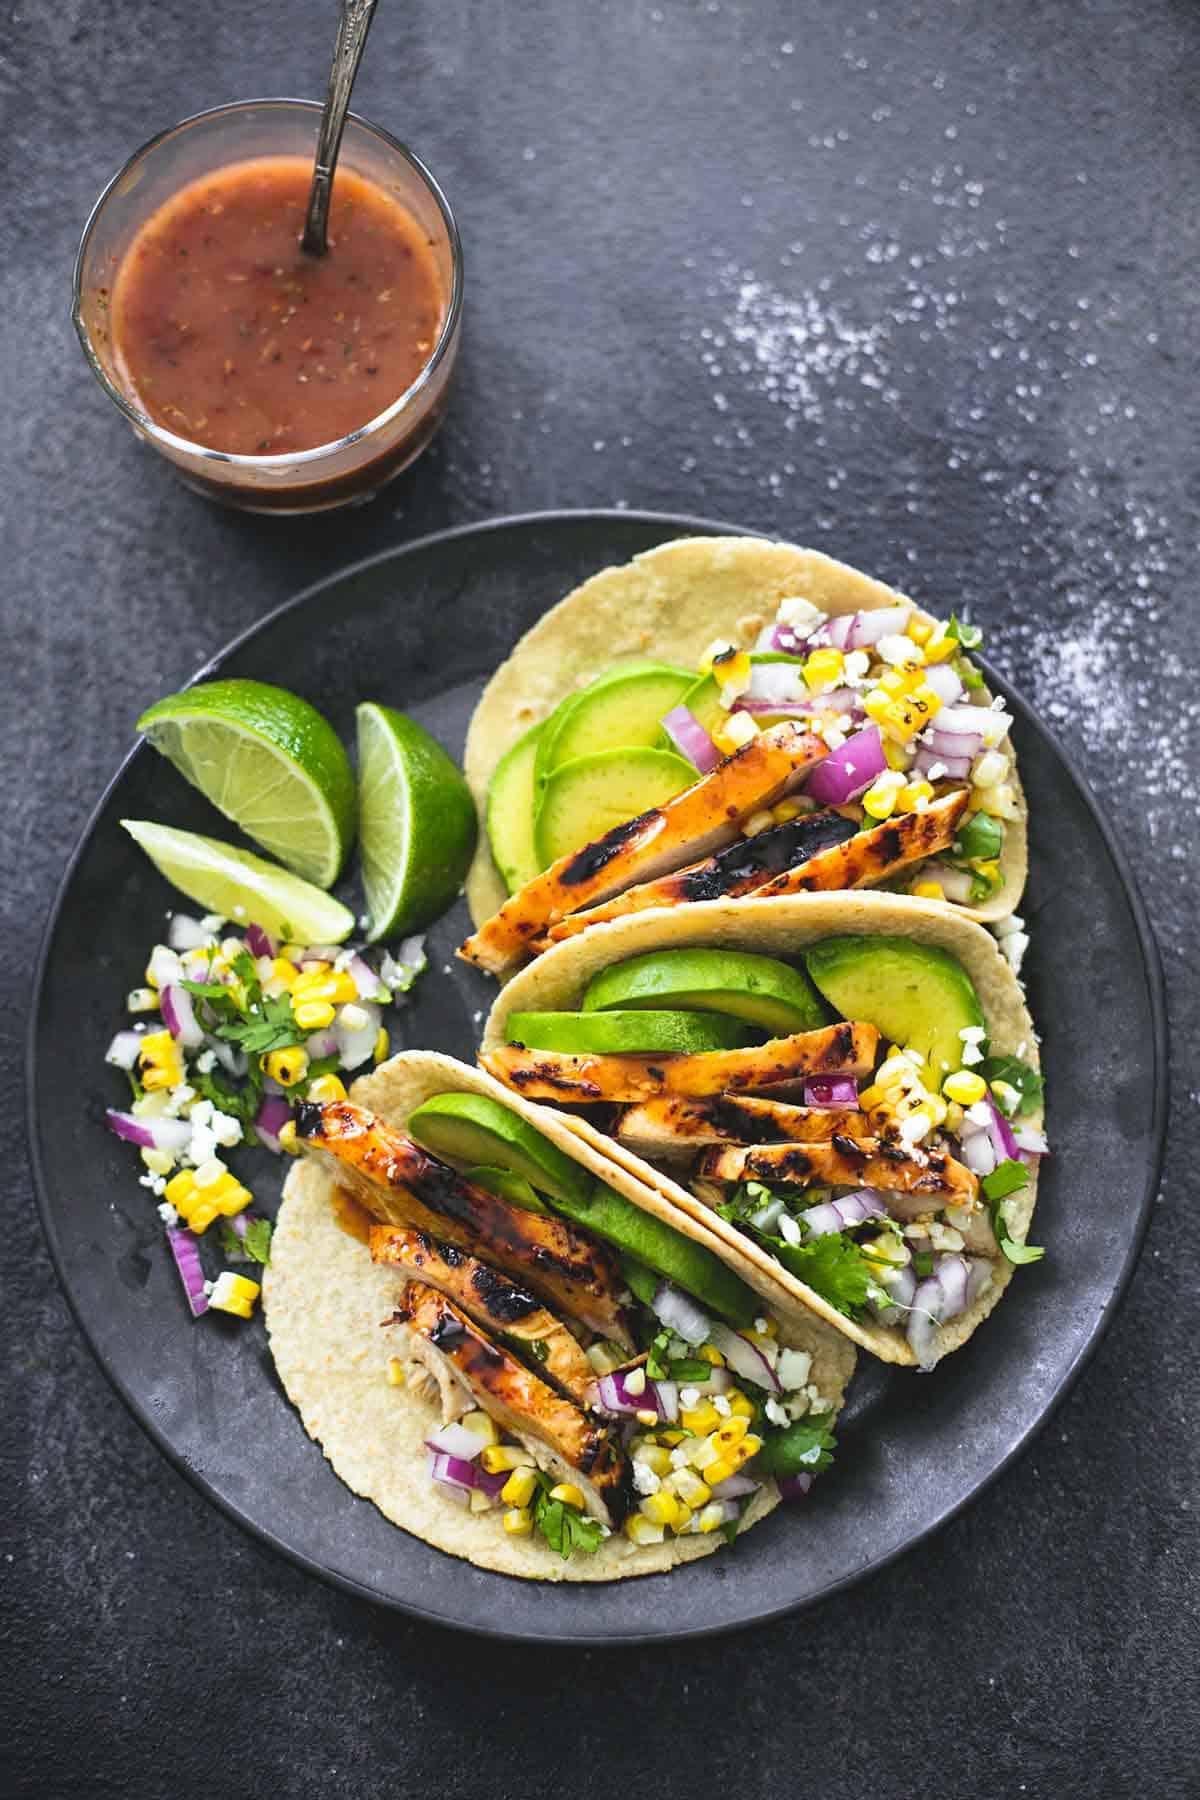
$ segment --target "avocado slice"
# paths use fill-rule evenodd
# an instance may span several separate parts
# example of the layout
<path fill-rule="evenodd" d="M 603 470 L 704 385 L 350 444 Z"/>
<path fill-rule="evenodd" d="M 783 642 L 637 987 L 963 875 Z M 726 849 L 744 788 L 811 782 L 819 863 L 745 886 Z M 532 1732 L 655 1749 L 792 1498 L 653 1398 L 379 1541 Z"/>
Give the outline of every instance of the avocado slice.
<path fill-rule="evenodd" d="M 699 1008 L 743 1019 L 777 1036 L 817 1029 L 828 1023 L 827 1013 L 805 972 L 776 959 L 752 953 L 707 949 L 681 949 L 646 953 L 598 972 L 587 988 L 582 1005 L 584 1013 L 620 1009 Z"/>
<path fill-rule="evenodd" d="M 609 670 L 586 687 L 567 697 L 552 714 L 539 749 L 535 777 L 539 790 L 551 774 L 566 761 L 614 747 L 655 747 L 661 744 L 660 721 L 694 682 L 693 672 L 662 663 L 644 662 Z"/>
<path fill-rule="evenodd" d="M 503 1169 L 520 1176 L 556 1202 L 585 1202 L 593 1177 L 525 1120 L 489 1096 L 458 1092 L 450 1092 L 432 1096 L 411 1113 L 406 1127 L 409 1137 L 435 1154 L 457 1163 Z"/>
<path fill-rule="evenodd" d="M 905 938 L 872 936 L 845 936 L 822 940 L 804 952 L 808 972 L 819 990 L 844 1019 L 875 1025 L 889 1042 L 919 1051 L 938 1082 L 962 1066 L 962 1028 L 985 1026 L 984 1014 L 973 985 L 960 963 L 943 949 Z"/>
<path fill-rule="evenodd" d="M 513 1012 L 506 1021 L 507 1042 L 532 1049 L 567 1054 L 694 1054 L 747 1046 L 761 1035 L 744 1023 L 715 1012 L 633 1010 L 584 1013 L 568 1012 Z"/>
<path fill-rule="evenodd" d="M 535 804 L 534 772 L 538 748 L 547 722 L 536 724 L 513 745 L 496 766 L 489 785 L 487 805 L 487 830 L 493 859 L 510 893 L 515 893 L 539 873 L 542 865 L 537 859 L 533 831 Z"/>
<path fill-rule="evenodd" d="M 647 1212 L 596 1178 L 585 1200 L 555 1201 L 556 1209 L 578 1225 L 594 1233 L 649 1270 L 679 1286 L 705 1308 L 739 1326 L 750 1324 L 761 1305 L 754 1293 L 714 1253 Z"/>
<path fill-rule="evenodd" d="M 505 1168 L 488 1166 L 478 1166 L 467 1169 L 466 1178 L 475 1185 L 482 1187 L 516 1207 L 538 1213 L 547 1214 L 550 1210 L 525 1177 Z"/>
<path fill-rule="evenodd" d="M 534 838 L 539 867 L 544 867 L 603 836 L 607 831 L 668 800 L 694 783 L 697 775 L 693 765 L 675 753 L 643 747 L 609 749 L 578 757 L 557 767 L 547 780 L 536 807 Z"/>

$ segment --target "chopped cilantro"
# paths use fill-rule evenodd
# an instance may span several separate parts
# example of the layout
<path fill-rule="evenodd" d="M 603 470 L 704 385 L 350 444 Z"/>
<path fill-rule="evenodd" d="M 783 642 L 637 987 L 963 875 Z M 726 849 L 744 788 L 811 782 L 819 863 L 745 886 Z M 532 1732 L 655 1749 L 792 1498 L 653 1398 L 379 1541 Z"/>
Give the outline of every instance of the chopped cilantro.
<path fill-rule="evenodd" d="M 220 1245 L 223 1254 L 233 1259 L 246 1260 L 265 1265 L 269 1260 L 273 1225 L 268 1219 L 258 1217 L 247 1219 L 244 1235 L 240 1236 L 227 1220 L 220 1221 Z"/>
<path fill-rule="evenodd" d="M 704 1360 L 683 1358 L 668 1363 L 668 1377 L 673 1381 L 681 1383 L 701 1383 L 707 1381 L 712 1373 L 712 1366 Z"/>
<path fill-rule="evenodd" d="M 823 1233 L 800 1245 L 789 1244 L 783 1238 L 765 1237 L 765 1241 L 781 1264 L 841 1312 L 852 1317 L 865 1307 L 875 1282 L 872 1262 L 846 1233 Z"/>
<path fill-rule="evenodd" d="M 983 639 L 982 629 L 964 620 L 960 622 L 956 615 L 952 613 L 946 631 L 946 636 L 962 644 L 965 650 L 975 649 L 981 646 Z"/>
<path fill-rule="evenodd" d="M 1005 836 L 1003 822 L 986 813 L 976 812 L 970 816 L 966 823 L 958 833 L 953 846 L 954 855 L 968 861 L 983 860 L 992 861 L 1000 855 Z"/>
<path fill-rule="evenodd" d="M 667 1379 L 669 1351 L 673 1333 L 669 1330 L 663 1330 L 658 1332 L 650 1344 L 647 1354 L 646 1373 L 653 1380 Z"/>
<path fill-rule="evenodd" d="M 768 1433 L 756 1460 L 758 1469 L 768 1475 L 785 1478 L 803 1472 L 818 1473 L 830 1466 L 837 1441 L 830 1428 L 833 1421 L 832 1411 L 812 1412 L 777 1431 Z"/>
<path fill-rule="evenodd" d="M 549 1479 L 543 1476 L 533 1501 L 534 1527 L 545 1539 L 549 1546 L 567 1560 L 575 1550 L 593 1554 L 603 1540 L 602 1528 L 599 1522 L 549 1497 Z"/>
<path fill-rule="evenodd" d="M 1029 1171 L 1025 1164 L 1009 1159 L 998 1164 L 996 1169 L 981 1181 L 981 1190 L 990 1204 L 993 1228 L 1002 1253 L 1008 1261 L 1016 1265 L 1028 1264 L 1041 1260 L 1045 1253 L 1042 1247 L 1015 1242 L 1009 1235 L 1003 1209 L 1003 1199 L 1028 1185 Z"/>
<path fill-rule="evenodd" d="M 997 1237 L 1002 1253 L 1009 1262 L 1017 1266 L 1034 1263 L 1042 1259 L 1046 1253 L 1044 1247 L 1015 1242 L 1002 1230 L 997 1230 Z"/>
<path fill-rule="evenodd" d="M 1033 1113 L 1041 1106 L 1044 1093 L 1044 1081 L 1039 1072 L 1028 1064 L 1013 1056 L 1002 1056 L 987 1059 L 977 1070 L 990 1085 L 997 1081 L 1003 1082 L 1015 1090 L 1020 1097 L 1016 1110 L 1017 1116 Z"/>
<path fill-rule="evenodd" d="M 918 1252 L 913 1254 L 912 1263 L 914 1274 L 919 1278 L 924 1279 L 932 1276 L 934 1271 L 934 1260 L 931 1252 Z"/>
<path fill-rule="evenodd" d="M 1025 1163 L 1008 1159 L 999 1163 L 993 1171 L 982 1179 L 981 1186 L 983 1194 L 989 1202 L 994 1203 L 1016 1192 L 1028 1184 L 1029 1171 Z"/>
<path fill-rule="evenodd" d="M 741 1523 L 740 1518 L 723 1523 L 719 1528 L 728 1546 L 732 1547 L 738 1535 Z"/>
<path fill-rule="evenodd" d="M 253 1015 L 243 1020 L 223 1022 L 217 1027 L 217 1035 L 241 1048 L 248 1056 L 262 1055 L 278 1049 L 292 1047 L 303 1043 L 307 1034 L 296 1023 L 288 994 L 262 997 L 254 1008 Z"/>
<path fill-rule="evenodd" d="M 239 1087 L 230 1085 L 217 1070 L 203 1071 L 193 1064 L 188 1071 L 188 1081 L 202 1097 L 210 1101 L 219 1111 L 239 1119 L 245 1127 L 252 1126 L 259 1109 L 261 1094 L 254 1072 L 248 1070 L 246 1084 Z"/>
<path fill-rule="evenodd" d="M 964 656 L 960 656 L 953 661 L 952 667 L 963 683 L 964 687 L 972 691 L 980 689 L 984 686 L 983 676 L 970 659 Z"/>

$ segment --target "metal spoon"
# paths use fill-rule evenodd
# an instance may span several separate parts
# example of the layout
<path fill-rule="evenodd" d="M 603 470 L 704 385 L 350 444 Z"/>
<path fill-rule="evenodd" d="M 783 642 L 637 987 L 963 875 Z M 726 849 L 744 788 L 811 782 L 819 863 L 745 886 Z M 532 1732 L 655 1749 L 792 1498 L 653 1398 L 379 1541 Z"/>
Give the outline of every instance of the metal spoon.
<path fill-rule="evenodd" d="M 315 256 L 326 255 L 328 216 L 334 175 L 351 95 L 378 0 L 340 0 L 338 28 L 326 97 L 319 130 L 315 163 L 301 245 L 303 251 Z"/>

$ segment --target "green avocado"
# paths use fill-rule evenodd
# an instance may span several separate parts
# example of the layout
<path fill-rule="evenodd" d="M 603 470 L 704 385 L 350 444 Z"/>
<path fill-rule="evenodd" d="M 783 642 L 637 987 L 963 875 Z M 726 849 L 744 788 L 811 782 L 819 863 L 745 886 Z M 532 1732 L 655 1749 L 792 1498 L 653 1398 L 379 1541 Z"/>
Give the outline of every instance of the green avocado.
<path fill-rule="evenodd" d="M 675 753 L 645 747 L 607 749 L 581 756 L 558 766 L 547 780 L 537 804 L 534 837 L 539 866 L 544 867 L 604 836 L 609 830 L 664 802 L 694 783 L 697 774 L 693 766 Z"/>
<path fill-rule="evenodd" d="M 697 1008 L 722 1013 L 750 1022 L 777 1037 L 821 1028 L 828 1022 L 826 1011 L 805 972 L 776 959 L 758 954 L 710 949 L 681 949 L 650 952 L 600 971 L 589 984 L 582 1003 L 583 1013 L 623 1009 Z"/>
<path fill-rule="evenodd" d="M 741 1022 L 714 1012 L 632 1010 L 584 1013 L 566 1012 L 514 1012 L 508 1016 L 505 1027 L 509 1043 L 522 1045 L 530 1049 L 567 1054 L 599 1055 L 618 1054 L 694 1054 L 744 1047 L 757 1040 L 760 1034 Z"/>
<path fill-rule="evenodd" d="M 538 749 L 547 721 L 534 726 L 513 745 L 496 766 L 489 785 L 487 808 L 487 829 L 493 859 L 510 893 L 515 893 L 535 877 L 541 869 L 534 846 L 535 764 Z"/>
<path fill-rule="evenodd" d="M 584 1203 L 593 1178 L 590 1174 L 525 1120 L 491 1097 L 457 1091 L 432 1096 L 411 1113 L 406 1128 L 409 1136 L 436 1155 L 457 1163 L 506 1170 L 523 1178 L 554 1201 Z"/>
<path fill-rule="evenodd" d="M 642 662 L 610 670 L 584 688 L 567 696 L 549 717 L 537 755 L 535 778 L 538 793 L 559 765 L 577 758 L 610 748 L 661 747 L 660 720 L 671 710 L 694 679 L 692 672 L 661 663 Z"/>
<path fill-rule="evenodd" d="M 919 1051 L 938 1082 L 962 1066 L 962 1028 L 985 1026 L 983 1011 L 973 985 L 960 963 L 945 950 L 902 937 L 844 936 L 823 940 L 805 951 L 805 962 L 814 984 L 843 1018 L 875 1025 L 888 1042 Z"/>
<path fill-rule="evenodd" d="M 483 1188 L 520 1209 L 546 1214 L 550 1209 L 542 1200 L 525 1177 L 505 1168 L 478 1165 L 467 1170 L 465 1178 L 473 1184 Z"/>

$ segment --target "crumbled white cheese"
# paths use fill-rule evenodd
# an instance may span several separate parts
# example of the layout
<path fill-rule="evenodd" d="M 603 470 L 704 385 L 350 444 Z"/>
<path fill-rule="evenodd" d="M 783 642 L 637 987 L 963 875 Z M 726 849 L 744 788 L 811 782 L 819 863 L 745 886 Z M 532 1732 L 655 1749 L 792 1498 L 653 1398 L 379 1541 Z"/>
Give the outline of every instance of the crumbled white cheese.
<path fill-rule="evenodd" d="M 898 1128 L 901 1139 L 909 1146 L 915 1145 L 928 1134 L 932 1127 L 932 1122 L 927 1113 L 916 1112 L 900 1121 Z"/>
<path fill-rule="evenodd" d="M 338 1017 L 339 1023 L 349 1031 L 360 1031 L 366 1028 L 370 1022 L 370 1015 L 359 1006 L 353 1003 L 347 1003 L 341 1007 Z"/>
<path fill-rule="evenodd" d="M 831 718 L 823 724 L 820 730 L 820 735 L 828 748 L 833 751 L 839 749 L 846 743 L 846 735 Z"/>
<path fill-rule="evenodd" d="M 900 634 L 889 634 L 880 639 L 875 648 L 880 659 L 892 666 L 900 666 L 915 661 L 916 651 L 913 641 L 907 636 Z"/>
<path fill-rule="evenodd" d="M 773 1395 L 766 1399 L 764 1409 L 766 1417 L 771 1423 L 781 1427 L 787 1425 L 790 1421 L 790 1416 L 784 1406 Z"/>
<path fill-rule="evenodd" d="M 201 1099 L 196 1101 L 192 1108 L 189 1116 L 194 1129 L 197 1125 L 202 1126 L 208 1126 L 213 1118 L 214 1108 L 212 1102 L 206 1099 Z"/>
<path fill-rule="evenodd" d="M 686 1443 L 677 1446 L 670 1451 L 670 1459 L 672 1468 L 679 1469 L 689 1466 L 691 1455 L 691 1446 Z"/>
<path fill-rule="evenodd" d="M 984 1059 L 983 1052 L 977 1044 L 969 1043 L 964 1045 L 962 1052 L 962 1061 L 964 1065 L 969 1066 L 981 1063 Z"/>
<path fill-rule="evenodd" d="M 692 1410 L 698 1405 L 701 1397 L 698 1389 L 694 1386 L 689 1386 L 681 1389 L 678 1396 L 680 1408 L 686 1410 Z"/>
<path fill-rule="evenodd" d="M 195 1060 L 195 1068 L 202 1073 L 210 1073 L 215 1066 L 217 1060 L 214 1050 L 206 1049 L 199 1054 Z"/>
<path fill-rule="evenodd" d="M 824 622 L 826 615 L 804 597 L 786 597 L 779 602 L 777 613 L 777 621 L 793 630 L 798 636 L 807 637 Z"/>
<path fill-rule="evenodd" d="M 635 1460 L 632 1464 L 632 1479 L 635 1490 L 639 1495 L 650 1496 L 657 1492 L 661 1485 L 660 1477 L 644 1462 Z"/>
<path fill-rule="evenodd" d="M 1012 932 L 999 940 L 1000 949 L 1015 975 L 1020 973 L 1025 953 L 1030 943 L 1029 936 L 1021 932 Z"/>
<path fill-rule="evenodd" d="M 165 1191 L 166 1182 L 162 1176 L 148 1174 L 139 1178 L 139 1184 L 146 1188 L 157 1197 L 161 1196 Z"/>
<path fill-rule="evenodd" d="M 991 1110 L 985 1100 L 980 1100 L 967 1107 L 964 1116 L 976 1125 L 983 1127 L 989 1127 L 992 1122 Z"/>
<path fill-rule="evenodd" d="M 843 668 L 843 680 L 846 685 L 857 686 L 865 684 L 871 660 L 865 650 L 853 650 L 846 655 Z"/>
<path fill-rule="evenodd" d="M 968 1026 L 960 1029 L 958 1035 L 963 1042 L 969 1044 L 976 1044 L 983 1040 L 986 1035 L 986 1029 L 981 1026 Z"/>
<path fill-rule="evenodd" d="M 947 772 L 946 765 L 940 761 L 936 761 L 930 765 L 926 771 L 926 778 L 931 782 L 935 782 L 943 778 Z"/>
<path fill-rule="evenodd" d="M 723 1417 L 730 1417 L 732 1411 L 731 1404 L 727 1397 L 723 1394 L 715 1394 L 712 1399 L 713 1408 Z"/>
<path fill-rule="evenodd" d="M 178 1224 L 179 1216 L 176 1208 L 170 1202 L 163 1200 L 158 1207 L 158 1213 L 164 1227 L 173 1227 Z"/>
<path fill-rule="evenodd" d="M 210 1128 L 217 1144 L 225 1148 L 230 1148 L 241 1142 L 243 1133 L 240 1121 L 234 1117 L 214 1109 Z"/>
<path fill-rule="evenodd" d="M 791 1349 L 784 1349 L 780 1356 L 776 1372 L 779 1380 L 784 1389 L 790 1391 L 802 1388 L 807 1381 L 811 1371 L 812 1357 L 808 1352 Z"/>

